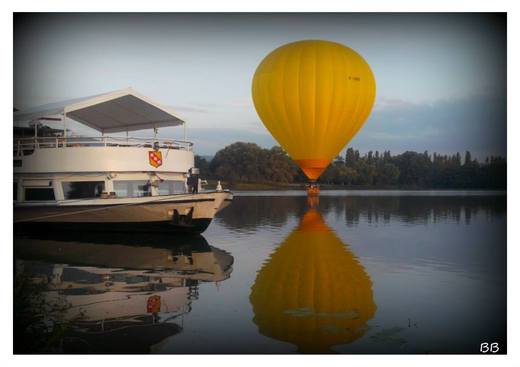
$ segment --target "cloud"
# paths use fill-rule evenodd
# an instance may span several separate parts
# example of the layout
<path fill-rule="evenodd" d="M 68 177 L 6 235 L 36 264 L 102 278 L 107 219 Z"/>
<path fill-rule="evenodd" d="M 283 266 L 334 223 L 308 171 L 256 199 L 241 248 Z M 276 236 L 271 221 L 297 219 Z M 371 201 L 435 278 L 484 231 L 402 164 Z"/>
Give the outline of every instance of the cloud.
<path fill-rule="evenodd" d="M 348 145 L 360 150 L 363 154 L 369 150 L 391 150 L 394 154 L 403 152 L 407 150 L 436 152 L 444 154 L 471 151 L 474 157 L 482 159 L 490 155 L 499 155 L 506 156 L 506 98 L 499 95 L 481 95 L 468 98 L 419 103 L 396 99 L 380 98 L 369 119 L 357 135 Z M 236 141 L 253 142 L 268 149 L 277 143 L 261 125 L 256 121 L 242 124 L 240 128 L 188 128 L 188 138 L 194 141 L 197 154 L 212 155 L 220 149 Z"/>
<path fill-rule="evenodd" d="M 397 110 L 404 110 L 416 108 L 417 104 L 412 102 L 394 98 L 380 97 L 376 102 L 373 108 L 373 113 L 382 111 Z"/>
<path fill-rule="evenodd" d="M 401 100 L 380 98 L 368 121 L 355 138 L 349 145 L 364 150 L 391 150 L 396 153 L 408 150 L 422 151 L 426 150 L 447 153 L 461 152 L 468 150 L 480 158 L 494 154 L 506 155 L 506 131 L 507 121 L 505 96 L 497 95 L 482 95 L 465 98 L 424 103 L 413 103 Z"/>
<path fill-rule="evenodd" d="M 490 155 L 499 155 L 506 156 L 506 96 L 498 95 L 481 95 L 468 98 L 419 103 L 414 103 L 403 100 L 380 98 L 369 119 L 357 135 L 347 146 L 358 149 L 363 153 L 369 150 L 389 150 L 394 154 L 403 152 L 407 150 L 437 152 L 442 154 L 471 151 L 474 157 L 482 159 Z M 211 155 L 228 145 L 238 141 L 253 142 L 268 149 L 277 143 L 259 121 L 244 115 L 244 122 L 238 127 L 207 126 L 198 128 L 188 123 L 187 138 L 195 143 L 194 149 L 197 155 Z M 160 131 L 160 137 L 181 139 L 184 130 L 180 128 L 165 128 Z M 70 123 L 69 127 L 81 134 L 84 128 L 78 124 Z M 138 136 L 151 136 L 151 132 L 144 131 L 131 134 Z M 188 105 L 176 107 L 180 112 L 182 108 L 192 108 Z M 195 113 L 206 113 L 202 107 L 199 112 L 189 111 Z"/>
<path fill-rule="evenodd" d="M 369 150 L 390 150 L 394 153 L 400 153 L 407 150 L 436 152 L 444 154 L 471 151 L 474 157 L 482 159 L 490 155 L 499 155 L 506 156 L 506 98 L 499 95 L 481 95 L 468 98 L 419 103 L 414 103 L 403 100 L 380 98 L 368 121 L 348 146 L 358 149 L 363 153 Z M 253 124 L 243 124 L 240 129 L 228 128 L 189 128 L 189 136 L 196 144 L 196 150 L 199 154 L 210 155 L 236 141 L 254 142 L 267 149 L 277 143 L 265 129 L 251 128 L 260 126 L 257 122 Z"/>
<path fill-rule="evenodd" d="M 194 142 L 194 149 L 196 154 L 203 155 L 214 155 L 219 150 L 226 146 L 238 141 L 247 142 L 253 142 L 265 148 L 269 148 L 278 144 L 267 131 L 256 132 L 242 129 L 220 128 L 193 128 L 188 130 L 188 139 Z"/>

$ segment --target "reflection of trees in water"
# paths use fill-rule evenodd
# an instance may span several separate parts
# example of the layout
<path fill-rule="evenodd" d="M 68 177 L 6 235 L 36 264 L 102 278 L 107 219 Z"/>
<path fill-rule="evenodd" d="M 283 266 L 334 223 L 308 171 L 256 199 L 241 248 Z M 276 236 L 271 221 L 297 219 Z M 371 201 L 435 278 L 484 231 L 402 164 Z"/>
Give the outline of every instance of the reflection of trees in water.
<path fill-rule="evenodd" d="M 277 227 L 282 227 L 291 216 L 301 217 L 305 213 L 307 206 L 306 197 L 289 197 L 291 196 L 269 197 L 236 196 L 229 210 L 222 211 L 218 216 L 226 227 L 237 230 L 242 230 L 253 229 L 259 226 L 267 225 Z"/>
<path fill-rule="evenodd" d="M 473 217 L 479 212 L 491 216 L 501 216 L 506 214 L 506 195 L 500 196 L 337 196 L 320 196 L 319 201 L 319 209 L 322 214 L 333 213 L 338 217 L 344 216 L 347 225 L 351 226 L 363 221 L 370 223 L 388 223 L 393 220 L 415 223 L 421 223 L 451 220 L 470 224 Z M 222 212 L 219 216 L 227 228 L 242 230 L 252 229 L 265 225 L 282 227 L 292 215 L 301 219 L 308 206 L 306 198 L 302 196 L 294 197 L 239 197 L 234 200 L 231 209 Z"/>
<path fill-rule="evenodd" d="M 473 216 L 482 211 L 486 215 L 498 216 L 505 215 L 506 203 L 506 196 L 483 196 L 467 197 L 457 196 L 435 197 L 398 196 L 394 197 L 347 197 L 337 201 L 335 205 L 344 207 L 346 225 L 356 225 L 361 219 L 371 223 L 387 223 L 392 220 L 396 220 L 413 223 L 421 223 L 453 220 L 459 223 L 462 219 L 469 225 Z"/>

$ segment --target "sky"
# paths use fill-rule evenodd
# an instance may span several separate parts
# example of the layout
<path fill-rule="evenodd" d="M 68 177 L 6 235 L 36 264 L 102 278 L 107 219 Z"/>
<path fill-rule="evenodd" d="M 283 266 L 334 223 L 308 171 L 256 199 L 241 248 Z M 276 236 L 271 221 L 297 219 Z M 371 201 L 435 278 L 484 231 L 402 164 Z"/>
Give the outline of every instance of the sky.
<path fill-rule="evenodd" d="M 351 47 L 363 56 L 373 70 L 377 85 L 376 101 L 369 119 L 348 146 L 364 152 L 375 150 L 399 153 L 409 150 L 449 154 L 468 150 L 480 160 L 492 154 L 506 156 L 506 72 L 506 15 L 468 13 L 456 14 L 377 14 L 333 13 L 311 14 L 85 14 L 15 14 L 14 23 L 14 107 L 20 109 L 130 87 L 165 105 L 171 106 L 187 124 L 188 139 L 194 141 L 196 154 L 210 155 L 236 141 L 254 142 L 267 148 L 277 144 L 257 116 L 251 97 L 251 80 L 258 64 L 273 49 L 287 43 L 304 39 L 323 39 L 338 42 Z M 161 137 L 179 138 L 183 136 L 183 128 L 164 128 L 159 131 Z M 85 130 L 75 125 L 77 133 L 84 134 Z M 144 135 L 136 131 L 133 136 Z"/>

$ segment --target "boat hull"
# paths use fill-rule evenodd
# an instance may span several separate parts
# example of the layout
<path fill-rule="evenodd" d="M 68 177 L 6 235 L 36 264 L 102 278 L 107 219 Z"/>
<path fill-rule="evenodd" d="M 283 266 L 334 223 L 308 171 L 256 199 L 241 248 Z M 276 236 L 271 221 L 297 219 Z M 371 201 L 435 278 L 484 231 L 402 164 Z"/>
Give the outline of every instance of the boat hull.
<path fill-rule="evenodd" d="M 201 233 L 206 230 L 215 215 L 232 201 L 233 197 L 232 193 L 227 192 L 211 192 L 192 195 L 173 195 L 153 197 L 110 199 L 98 199 L 58 202 L 54 205 L 23 205 L 15 206 L 14 215 L 14 222 L 15 232 L 50 231 L 89 231 L 104 232 L 108 231 L 129 232 L 153 232 L 168 233 L 172 232 Z"/>
<path fill-rule="evenodd" d="M 40 222 L 14 223 L 14 229 L 16 234 L 23 233 L 57 231 L 77 231 L 100 232 L 130 232 L 153 233 L 201 233 L 205 231 L 213 220 L 209 218 L 203 218 L 201 219 L 194 219 L 191 223 L 184 225 L 175 224 L 169 221 L 139 223 L 121 222 L 67 222 L 62 223 L 54 222 Z"/>

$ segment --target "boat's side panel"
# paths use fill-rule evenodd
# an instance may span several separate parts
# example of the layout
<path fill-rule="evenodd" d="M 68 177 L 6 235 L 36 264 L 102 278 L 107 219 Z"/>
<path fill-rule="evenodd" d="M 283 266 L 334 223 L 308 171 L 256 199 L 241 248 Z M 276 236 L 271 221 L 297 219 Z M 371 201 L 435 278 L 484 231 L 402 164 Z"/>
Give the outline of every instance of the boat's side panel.
<path fill-rule="evenodd" d="M 14 223 L 14 229 L 15 233 L 20 234 L 35 232 L 52 232 L 67 231 L 90 232 L 116 232 L 133 233 L 137 232 L 144 233 L 203 233 L 208 227 L 213 219 L 210 218 L 191 219 L 190 223 L 184 224 L 177 224 L 172 221 L 146 222 L 73 222 L 66 223 L 54 222 L 34 222 Z"/>
<path fill-rule="evenodd" d="M 174 232 L 179 231 L 200 233 L 206 229 L 217 212 L 223 208 L 233 197 L 231 193 L 218 193 L 161 197 L 160 201 L 120 203 L 116 200 L 106 200 L 106 205 L 98 204 L 103 201 L 96 200 L 97 205 L 86 205 L 25 206 L 15 207 L 14 215 L 15 221 L 15 227 L 16 231 L 33 230 L 56 230 L 121 231 L 168 232 Z"/>
<path fill-rule="evenodd" d="M 49 148 L 36 149 L 32 154 L 17 158 L 21 161 L 20 166 L 14 166 L 14 173 L 43 173 L 82 172 L 141 172 L 145 171 L 156 172 L 186 172 L 194 166 L 194 155 L 192 151 L 176 149 L 160 149 L 156 152 L 161 156 L 160 165 L 151 165 L 149 153 L 154 149 L 143 147 L 83 147 Z"/>
<path fill-rule="evenodd" d="M 193 208 L 192 218 L 212 218 L 215 212 L 214 203 L 215 199 L 201 199 L 177 203 L 173 202 L 142 204 L 130 204 L 97 206 L 93 207 L 81 206 L 62 206 L 23 208 L 15 209 L 15 222 L 29 221 L 42 222 L 66 222 L 70 223 L 85 222 L 92 222 L 96 223 L 103 222 L 127 222 L 131 223 L 152 222 L 171 220 L 174 214 L 174 210 L 177 210 L 180 215 L 188 215 L 191 209 Z"/>

